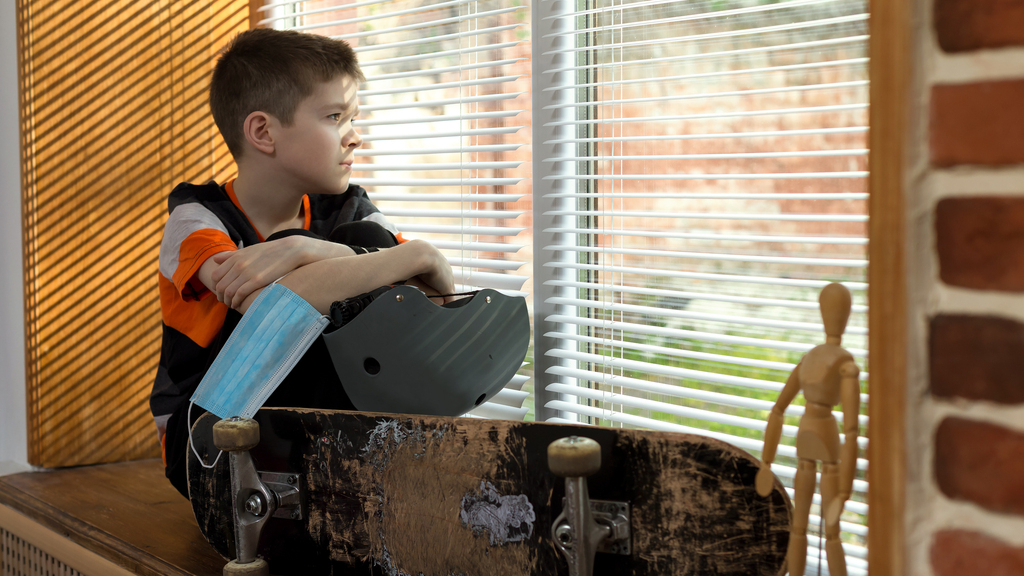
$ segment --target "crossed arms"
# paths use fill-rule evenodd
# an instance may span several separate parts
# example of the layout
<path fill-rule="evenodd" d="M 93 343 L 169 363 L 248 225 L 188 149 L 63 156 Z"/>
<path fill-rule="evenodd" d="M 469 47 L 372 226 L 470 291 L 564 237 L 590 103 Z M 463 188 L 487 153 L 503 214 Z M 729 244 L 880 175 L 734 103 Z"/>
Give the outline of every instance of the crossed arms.
<path fill-rule="evenodd" d="M 452 270 L 443 255 L 429 243 L 421 240 L 412 240 L 395 247 L 357 256 L 348 246 L 302 236 L 290 236 L 281 239 L 249 246 L 236 251 L 226 251 L 215 254 L 204 262 L 197 274 L 198 278 L 220 301 L 237 310 L 244 313 L 262 289 L 282 276 L 286 276 L 279 283 L 296 293 L 323 314 L 327 314 L 333 302 L 361 294 L 384 285 L 404 281 L 421 289 L 429 295 L 450 294 L 455 290 Z"/>

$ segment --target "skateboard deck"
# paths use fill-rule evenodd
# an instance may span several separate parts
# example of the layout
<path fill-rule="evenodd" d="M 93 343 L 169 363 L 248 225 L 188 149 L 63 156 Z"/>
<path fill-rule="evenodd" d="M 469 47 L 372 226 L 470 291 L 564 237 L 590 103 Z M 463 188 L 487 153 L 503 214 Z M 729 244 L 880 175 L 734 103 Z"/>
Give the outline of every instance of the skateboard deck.
<path fill-rule="evenodd" d="M 284 473 L 274 479 L 299 486 L 301 505 L 296 511 L 268 519 L 260 536 L 258 550 L 274 574 L 383 574 L 389 576 L 564 575 L 570 572 L 551 530 L 562 508 L 566 481 L 548 471 L 547 448 L 552 441 L 572 435 L 590 438 L 601 444 L 601 470 L 588 478 L 590 499 L 611 502 L 594 506 L 628 506 L 630 537 L 595 556 L 595 576 L 669 576 L 696 575 L 775 576 L 784 570 L 791 514 L 790 500 L 777 478 L 771 495 L 760 498 L 754 486 L 759 462 L 746 452 L 723 442 L 697 435 L 558 424 L 357 412 L 264 408 L 255 415 L 262 438 L 250 452 L 258 472 Z M 205 538 L 224 558 L 235 558 L 230 472 L 226 452 L 211 469 L 203 468 L 189 452 L 188 485 L 194 513 Z M 218 419 L 207 413 L 193 426 L 193 443 L 204 462 L 212 462 L 219 452 L 212 445 L 212 428 Z"/>

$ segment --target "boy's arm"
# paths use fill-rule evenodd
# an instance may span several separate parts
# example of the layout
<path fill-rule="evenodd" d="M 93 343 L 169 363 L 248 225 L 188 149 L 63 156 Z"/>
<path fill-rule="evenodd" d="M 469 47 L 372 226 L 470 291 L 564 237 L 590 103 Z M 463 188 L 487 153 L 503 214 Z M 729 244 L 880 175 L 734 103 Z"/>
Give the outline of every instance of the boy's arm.
<path fill-rule="evenodd" d="M 454 291 L 454 280 L 450 266 L 442 254 L 428 242 L 421 240 L 412 240 L 396 247 L 368 254 L 324 259 L 297 268 L 279 282 L 308 302 L 323 314 L 327 314 L 333 302 L 362 294 L 384 285 L 415 278 L 420 283 L 444 295 Z M 210 287 L 214 269 L 219 265 L 210 257 L 199 270 L 199 280 Z M 232 307 L 244 313 L 261 291 L 261 287 L 245 297 L 241 304 Z"/>
<path fill-rule="evenodd" d="M 349 246 L 297 235 L 246 247 L 237 251 L 220 252 L 210 258 L 215 264 L 208 282 L 200 269 L 200 280 L 223 302 L 234 308 L 240 306 L 249 295 L 298 268 L 320 260 L 355 255 Z"/>

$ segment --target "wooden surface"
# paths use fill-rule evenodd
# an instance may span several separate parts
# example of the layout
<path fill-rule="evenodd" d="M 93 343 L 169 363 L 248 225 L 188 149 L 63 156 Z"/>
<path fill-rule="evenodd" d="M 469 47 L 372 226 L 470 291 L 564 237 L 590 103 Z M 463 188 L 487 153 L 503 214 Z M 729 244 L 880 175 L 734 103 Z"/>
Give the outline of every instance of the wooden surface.
<path fill-rule="evenodd" d="M 197 526 L 188 501 L 181 497 L 164 477 L 162 463 L 156 459 L 135 462 L 101 465 L 43 472 L 30 472 L 0 477 L 0 502 L 95 553 L 137 574 L 148 575 L 219 575 L 225 562 L 207 543 Z"/>
<path fill-rule="evenodd" d="M 905 430 L 907 350 L 906 219 L 904 196 L 907 166 L 906 145 L 908 131 L 909 85 L 913 72 L 910 61 L 911 5 L 910 0 L 871 0 L 870 68 L 869 205 L 869 342 L 870 358 L 868 450 L 868 503 L 869 507 L 868 554 L 869 573 L 873 576 L 901 576 L 907 573 L 905 553 L 905 531 L 906 435 Z"/>
<path fill-rule="evenodd" d="M 258 470 L 299 474 L 307 502 L 303 521 L 274 517 L 265 526 L 260 548 L 275 574 L 369 574 L 398 575 L 500 574 L 504 576 L 565 575 L 569 571 L 551 536 L 551 528 L 561 509 L 565 482 L 547 470 L 547 445 L 570 434 L 590 437 L 602 445 L 602 470 L 588 479 L 590 498 L 630 503 L 632 555 L 598 554 L 594 576 L 776 576 L 783 566 L 789 535 L 790 503 L 779 481 L 767 498 L 758 496 L 753 486 L 759 461 L 727 443 L 696 435 L 554 424 L 345 412 L 263 409 L 256 415 L 261 424 L 261 443 L 251 452 Z M 229 480 L 225 456 L 212 472 L 200 468 L 190 454 L 189 488 L 200 527 L 223 554 L 233 554 Z M 192 437 L 200 454 L 206 457 L 215 416 L 207 415 L 197 423 Z"/>
<path fill-rule="evenodd" d="M 26 315 L 26 368 L 30 462 L 45 468 L 151 457 L 160 453 L 147 402 L 160 348 L 157 261 L 168 192 L 181 180 L 204 182 L 227 177 L 235 169 L 207 111 L 207 84 L 216 51 L 236 32 L 249 27 L 249 1 L 239 0 L 126 2 L 111 0 L 83 3 L 47 0 L 17 0 L 24 268 Z"/>

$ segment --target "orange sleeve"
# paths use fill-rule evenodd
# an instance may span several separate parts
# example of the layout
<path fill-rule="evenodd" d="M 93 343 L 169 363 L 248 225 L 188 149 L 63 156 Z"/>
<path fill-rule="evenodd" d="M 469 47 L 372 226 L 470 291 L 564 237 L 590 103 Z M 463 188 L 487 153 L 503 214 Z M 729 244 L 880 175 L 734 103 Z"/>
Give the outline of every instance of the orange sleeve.
<path fill-rule="evenodd" d="M 204 298 L 185 300 L 176 286 L 161 274 L 159 278 L 159 287 L 162 317 L 165 324 L 181 333 L 203 348 L 208 347 L 220 332 L 229 309 L 227 305 L 212 297 L 212 292 L 207 291 Z"/>
<path fill-rule="evenodd" d="M 206 286 L 200 282 L 197 276 L 199 270 L 208 258 L 219 252 L 237 250 L 237 246 L 224 232 L 213 229 L 200 229 L 190 234 L 180 245 L 177 267 L 174 272 L 171 281 L 184 300 L 201 300 L 210 292 Z"/>

